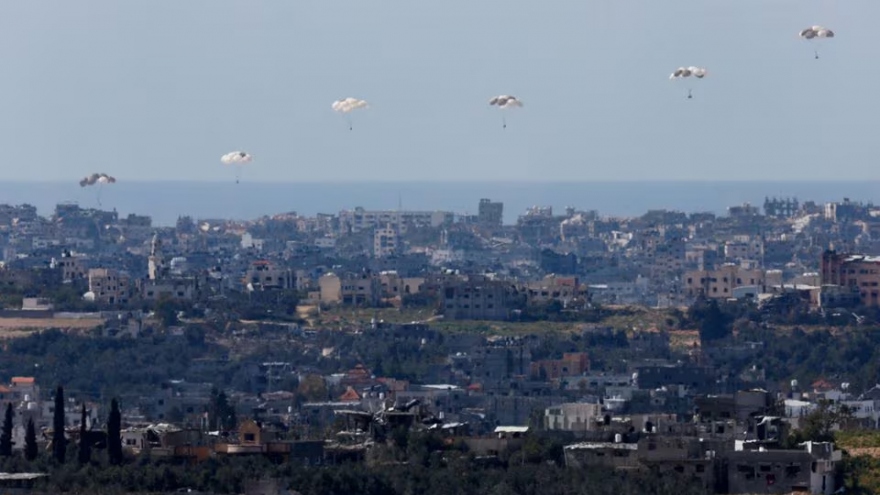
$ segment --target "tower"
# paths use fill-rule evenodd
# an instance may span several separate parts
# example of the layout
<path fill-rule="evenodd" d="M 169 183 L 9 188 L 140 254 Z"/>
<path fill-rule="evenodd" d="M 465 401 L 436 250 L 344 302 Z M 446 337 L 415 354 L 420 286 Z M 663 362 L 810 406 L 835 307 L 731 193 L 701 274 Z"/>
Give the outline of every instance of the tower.
<path fill-rule="evenodd" d="M 148 279 L 155 281 L 162 278 L 166 269 L 163 257 L 161 251 L 161 241 L 158 237 L 158 233 L 154 233 L 151 243 L 150 255 L 148 259 Z"/>

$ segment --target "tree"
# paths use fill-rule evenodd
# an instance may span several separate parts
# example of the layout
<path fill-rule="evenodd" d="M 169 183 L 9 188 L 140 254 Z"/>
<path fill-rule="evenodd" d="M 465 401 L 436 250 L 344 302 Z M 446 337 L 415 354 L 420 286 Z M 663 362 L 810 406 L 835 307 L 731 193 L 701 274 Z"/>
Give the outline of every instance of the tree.
<path fill-rule="evenodd" d="M 111 408 L 107 425 L 107 446 L 109 462 L 114 465 L 120 465 L 123 460 L 123 456 L 121 434 L 121 415 L 117 399 L 114 398 L 111 402 Z"/>
<path fill-rule="evenodd" d="M 65 427 L 66 423 L 65 418 L 65 405 L 63 387 L 59 385 L 56 390 L 54 404 L 53 429 L 53 458 L 60 464 L 65 463 L 66 446 Z"/>
<path fill-rule="evenodd" d="M 707 342 L 722 339 L 730 335 L 731 331 L 730 325 L 727 316 L 722 311 L 717 301 L 713 299 L 707 300 L 703 298 L 695 303 L 691 310 L 690 316 L 698 326 L 700 337 L 702 342 Z"/>
<path fill-rule="evenodd" d="M 0 433 L 0 456 L 5 456 L 7 457 L 12 455 L 12 441 L 13 421 L 14 417 L 12 403 L 8 403 L 6 408 L 4 421 L 2 429 Z"/>
<path fill-rule="evenodd" d="M 834 427 L 842 425 L 852 418 L 852 411 L 845 405 L 838 405 L 828 400 L 819 400 L 816 408 L 801 419 L 799 433 L 801 437 L 799 440 L 806 441 L 825 442 L 834 440 L 833 431 Z"/>
<path fill-rule="evenodd" d="M 320 375 L 310 374 L 303 378 L 296 391 L 310 401 L 315 401 L 326 400 L 328 392 L 325 381 Z M 398 375 L 389 375 L 392 376 L 400 376 Z M 396 358 L 395 355 L 392 360 Z"/>
<path fill-rule="evenodd" d="M 91 441 L 87 427 L 87 414 L 84 402 L 82 406 L 79 443 L 78 459 L 80 464 L 89 464 L 91 457 Z"/>
<path fill-rule="evenodd" d="M 209 428 L 220 428 L 228 431 L 234 429 L 237 423 L 235 408 L 229 403 L 228 398 L 225 392 L 212 389 L 211 403 L 209 409 Z"/>
<path fill-rule="evenodd" d="M 35 460 L 38 455 L 38 447 L 33 419 L 29 419 L 26 430 L 24 452 L 26 460 L 31 461 Z"/>
<path fill-rule="evenodd" d="M 178 306 L 174 300 L 168 295 L 163 293 L 155 304 L 154 309 L 155 314 L 160 320 L 164 328 L 166 328 L 177 325 L 178 321 Z"/>

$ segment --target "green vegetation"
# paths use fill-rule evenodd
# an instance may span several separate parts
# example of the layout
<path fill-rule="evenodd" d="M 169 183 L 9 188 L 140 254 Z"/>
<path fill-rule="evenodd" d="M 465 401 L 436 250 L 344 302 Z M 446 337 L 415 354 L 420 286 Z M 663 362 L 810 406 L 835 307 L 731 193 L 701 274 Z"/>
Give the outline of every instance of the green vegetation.
<path fill-rule="evenodd" d="M 135 339 L 126 338 L 122 339 L 74 335 L 55 330 L 48 330 L 10 341 L 5 349 L 0 350 L 0 376 L 34 376 L 39 383 L 64 383 L 67 388 L 88 396 L 97 397 L 103 392 L 107 395 L 119 395 L 123 392 L 152 391 L 157 389 L 163 381 L 183 376 L 194 360 L 201 357 L 221 354 L 225 351 L 218 346 L 210 346 L 196 338 L 176 337 L 165 335 L 156 335 Z"/>
<path fill-rule="evenodd" d="M 65 404 L 63 387 L 58 386 L 55 393 L 54 400 L 53 427 L 52 448 L 53 446 L 53 456 L 56 462 L 60 464 L 64 464 L 66 455 L 67 441 L 65 434 L 65 428 L 66 424 L 65 417 Z"/>
<path fill-rule="evenodd" d="M 121 465 L 123 462 L 123 450 L 121 440 L 121 415 L 118 400 L 114 398 L 111 402 L 111 408 L 107 423 L 107 448 L 108 460 L 111 465 Z"/>
<path fill-rule="evenodd" d="M 0 434 L 0 456 L 8 457 L 8 456 L 12 455 L 12 439 L 14 415 L 12 404 L 12 402 L 9 402 L 6 407 L 2 431 Z"/>
<path fill-rule="evenodd" d="M 848 493 L 863 495 L 880 493 L 880 431 L 872 430 L 855 430 L 853 431 L 837 431 L 834 435 L 837 446 L 845 451 L 843 470 L 845 474 L 845 485 Z"/>
<path fill-rule="evenodd" d="M 847 431 L 839 431 L 834 433 L 835 440 L 839 447 L 843 449 L 880 449 L 880 430 L 851 430 Z"/>
<path fill-rule="evenodd" d="M 346 494 L 406 495 L 513 494 L 538 495 L 552 494 L 591 495 L 643 494 L 654 495 L 694 495 L 707 493 L 703 488 L 673 473 L 618 473 L 605 469 L 568 469 L 563 466 L 561 443 L 553 438 L 536 437 L 528 440 L 523 446 L 492 462 L 482 461 L 458 446 L 444 451 L 442 439 L 435 435 L 420 433 L 394 440 L 383 446 L 382 458 L 373 463 L 342 464 L 319 467 L 305 467 L 297 463 L 273 463 L 261 457 L 231 458 L 217 457 L 196 465 L 178 461 L 151 459 L 145 456 L 127 459 L 125 465 L 113 466 L 102 456 L 83 466 L 73 463 L 60 465 L 43 456 L 30 462 L 17 456 L 0 461 L 0 469 L 7 472 L 48 472 L 50 477 L 39 482 L 36 489 L 52 493 L 94 493 L 167 492 L 187 489 L 220 493 L 242 493 L 249 482 L 266 479 L 278 479 L 282 487 L 288 487 L 305 495 Z"/>

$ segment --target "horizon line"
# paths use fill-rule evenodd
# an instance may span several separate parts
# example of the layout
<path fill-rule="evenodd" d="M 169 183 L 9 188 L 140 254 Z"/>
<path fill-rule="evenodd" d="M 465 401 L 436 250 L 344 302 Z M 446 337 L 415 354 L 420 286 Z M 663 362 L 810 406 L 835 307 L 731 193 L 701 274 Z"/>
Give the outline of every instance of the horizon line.
<path fill-rule="evenodd" d="M 224 180 L 208 179 L 203 180 L 197 179 L 135 179 L 118 181 L 119 184 L 134 183 L 177 183 L 181 184 L 192 183 L 226 184 L 239 186 L 249 184 L 267 185 L 326 184 L 401 184 L 424 183 L 451 184 L 528 184 L 532 185 L 551 184 L 592 184 L 615 183 L 815 183 L 880 182 L 880 178 L 873 179 L 857 178 L 845 179 L 835 178 L 833 179 L 601 179 L 597 180 L 583 179 L 578 180 L 558 179 L 510 179 L 502 180 L 480 179 L 469 180 L 463 179 L 377 179 L 362 180 L 350 179 L 270 180 L 251 180 L 238 183 Z M 0 179 L 0 184 L 70 184 L 77 185 L 78 180 L 44 180 L 16 179 L 12 180 Z"/>

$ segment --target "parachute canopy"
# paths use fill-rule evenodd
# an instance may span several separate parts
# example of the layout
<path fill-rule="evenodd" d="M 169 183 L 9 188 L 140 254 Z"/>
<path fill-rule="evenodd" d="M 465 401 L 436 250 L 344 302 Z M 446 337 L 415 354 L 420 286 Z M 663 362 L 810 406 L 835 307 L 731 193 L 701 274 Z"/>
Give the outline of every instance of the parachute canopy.
<path fill-rule="evenodd" d="M 489 104 L 491 106 L 496 106 L 501 109 L 513 108 L 516 107 L 518 108 L 523 106 L 522 102 L 513 96 L 507 95 L 500 95 L 490 99 Z"/>
<path fill-rule="evenodd" d="M 79 181 L 80 186 L 83 187 L 89 186 L 97 184 L 112 184 L 116 182 L 115 178 L 105 173 L 94 173 L 90 175 L 85 177 Z"/>
<path fill-rule="evenodd" d="M 222 156 L 220 161 L 224 164 L 241 164 L 250 163 L 253 159 L 251 155 L 243 151 L 233 151 Z"/>
<path fill-rule="evenodd" d="M 673 72 L 669 77 L 671 80 L 685 78 L 694 77 L 698 79 L 704 78 L 707 74 L 707 70 L 704 68 L 693 66 L 687 67 L 680 67 Z"/>
<path fill-rule="evenodd" d="M 799 32 L 799 36 L 804 39 L 811 40 L 817 38 L 831 38 L 835 37 L 835 33 L 831 30 L 818 25 L 816 26 L 812 26 L 804 29 Z"/>
<path fill-rule="evenodd" d="M 334 101 L 331 106 L 334 111 L 345 114 L 355 110 L 368 108 L 368 103 L 364 100 L 349 97 L 344 99 Z"/>

